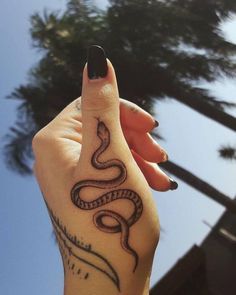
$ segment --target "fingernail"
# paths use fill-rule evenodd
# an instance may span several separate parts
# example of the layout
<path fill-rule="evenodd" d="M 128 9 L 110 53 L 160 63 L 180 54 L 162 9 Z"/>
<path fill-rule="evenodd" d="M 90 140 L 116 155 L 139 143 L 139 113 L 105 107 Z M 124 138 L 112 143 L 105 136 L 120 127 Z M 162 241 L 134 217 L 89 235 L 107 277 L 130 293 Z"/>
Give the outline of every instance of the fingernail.
<path fill-rule="evenodd" d="M 169 178 L 170 184 L 170 190 L 176 190 L 178 187 L 178 183 L 171 178 Z"/>
<path fill-rule="evenodd" d="M 162 160 L 162 162 L 164 162 L 168 161 L 168 155 L 166 151 L 165 150 L 161 150 Z"/>
<path fill-rule="evenodd" d="M 154 120 L 154 125 L 152 129 L 152 130 L 159 126 L 159 122 L 156 120 Z"/>
<path fill-rule="evenodd" d="M 88 50 L 88 59 L 87 57 L 88 62 L 87 66 L 88 72 L 88 78 L 92 80 L 99 79 L 97 78 L 102 78 L 106 77 L 108 70 L 107 62 L 106 57 L 105 50 L 104 52 L 103 48 L 97 45 L 92 45 Z"/>
<path fill-rule="evenodd" d="M 154 128 L 155 128 L 159 126 L 159 122 L 156 120 L 155 119 Z"/>

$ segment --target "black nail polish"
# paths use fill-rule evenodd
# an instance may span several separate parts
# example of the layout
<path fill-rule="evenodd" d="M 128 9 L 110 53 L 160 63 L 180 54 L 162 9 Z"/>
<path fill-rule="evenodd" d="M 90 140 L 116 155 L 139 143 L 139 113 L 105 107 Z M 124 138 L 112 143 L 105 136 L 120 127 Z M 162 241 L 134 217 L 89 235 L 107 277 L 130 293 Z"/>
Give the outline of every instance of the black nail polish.
<path fill-rule="evenodd" d="M 162 159 L 161 163 L 162 161 L 162 163 L 167 162 L 169 157 L 168 156 L 167 152 L 166 151 L 162 149 L 161 151 Z"/>
<path fill-rule="evenodd" d="M 170 190 L 176 190 L 178 187 L 178 183 L 172 179 L 170 178 L 169 177 L 170 185 Z"/>
<path fill-rule="evenodd" d="M 155 128 L 159 126 L 159 122 L 156 120 L 155 119 L 154 128 Z"/>
<path fill-rule="evenodd" d="M 92 45 L 88 50 L 88 66 L 87 64 L 88 71 L 88 75 L 89 79 L 93 80 L 95 79 L 102 78 L 106 77 L 108 70 L 107 62 L 105 52 L 102 47 L 101 47 L 97 45 Z"/>

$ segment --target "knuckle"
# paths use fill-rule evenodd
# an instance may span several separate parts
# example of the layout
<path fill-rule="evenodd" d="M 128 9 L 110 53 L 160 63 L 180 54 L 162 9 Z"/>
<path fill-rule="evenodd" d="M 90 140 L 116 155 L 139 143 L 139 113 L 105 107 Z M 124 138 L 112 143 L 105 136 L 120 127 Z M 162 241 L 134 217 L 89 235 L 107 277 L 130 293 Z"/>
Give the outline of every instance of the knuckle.
<path fill-rule="evenodd" d="M 108 109 L 119 103 L 119 100 L 111 84 L 105 84 L 101 86 L 97 88 L 98 87 L 93 87 L 92 91 L 87 92 L 85 96 L 82 99 L 82 109 L 88 111 L 100 111 L 106 109 Z"/>
<path fill-rule="evenodd" d="M 32 140 L 32 145 L 33 151 L 35 151 L 40 141 L 42 140 L 41 131 L 37 132 L 34 136 Z"/>
<path fill-rule="evenodd" d="M 48 141 L 48 136 L 47 132 L 44 127 L 43 129 L 42 129 L 35 134 L 32 140 L 32 148 L 34 153 L 37 153 L 38 149 L 43 145 L 45 145 Z"/>

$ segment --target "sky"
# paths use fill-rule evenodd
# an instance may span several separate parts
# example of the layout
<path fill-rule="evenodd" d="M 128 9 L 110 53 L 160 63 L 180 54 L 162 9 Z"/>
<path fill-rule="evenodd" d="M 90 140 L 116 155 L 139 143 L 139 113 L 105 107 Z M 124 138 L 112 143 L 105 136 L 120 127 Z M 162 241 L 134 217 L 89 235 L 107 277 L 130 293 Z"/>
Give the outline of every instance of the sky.
<path fill-rule="evenodd" d="M 0 174 L 1 183 L 0 230 L 0 243 L 1 247 L 0 256 L 1 265 L 0 274 L 0 294 L 11 295 L 17 294 L 52 295 L 63 294 L 63 271 L 59 253 L 52 236 L 52 228 L 37 183 L 33 177 L 22 177 L 7 169 L 3 161 L 2 148 L 4 144 L 4 136 L 15 121 L 17 101 L 4 99 L 13 89 L 27 80 L 28 71 L 38 60 L 40 55 L 32 46 L 29 34 L 29 16 L 36 11 L 41 11 L 46 7 L 50 9 L 62 9 L 65 5 L 65 0 L 40 1 L 24 0 L 19 1 L 15 0 L 2 0 L 0 14 L 0 32 L 1 36 L 0 59 L 1 68 L 0 73 Z M 160 123 L 159 130 L 166 140 L 161 143 L 168 152 L 170 159 L 193 172 L 229 196 L 234 197 L 236 193 L 235 184 L 236 168 L 234 164 L 218 158 L 217 150 L 222 143 L 235 143 L 235 136 L 233 132 L 191 110 L 185 106 L 172 100 L 158 102 L 156 106 L 156 117 Z M 177 260 L 188 251 L 193 244 L 200 244 L 210 229 L 203 222 L 204 220 L 213 226 L 223 212 L 223 207 L 176 179 L 179 183 L 179 189 L 174 192 L 161 193 L 153 192 L 163 229 L 160 242 L 156 252 L 151 280 L 152 285 L 163 276 Z M 222 80 L 212 85 L 207 85 L 216 96 L 222 99 L 232 100 L 236 90 L 236 80 Z M 223 28 L 228 39 L 236 43 L 236 18 L 224 24 Z M 105 5 L 107 1 L 96 1 L 101 5 Z M 232 114 L 236 115 L 235 109 Z"/>

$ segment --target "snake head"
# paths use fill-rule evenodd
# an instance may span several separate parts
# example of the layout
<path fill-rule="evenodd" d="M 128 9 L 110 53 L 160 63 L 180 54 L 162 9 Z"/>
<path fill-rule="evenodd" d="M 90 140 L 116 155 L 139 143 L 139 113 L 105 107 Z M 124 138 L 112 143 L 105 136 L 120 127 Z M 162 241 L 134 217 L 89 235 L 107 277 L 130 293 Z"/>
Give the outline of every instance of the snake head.
<path fill-rule="evenodd" d="M 108 129 L 102 121 L 100 121 L 98 122 L 97 131 L 97 136 L 103 141 L 109 141 L 109 131 Z"/>

